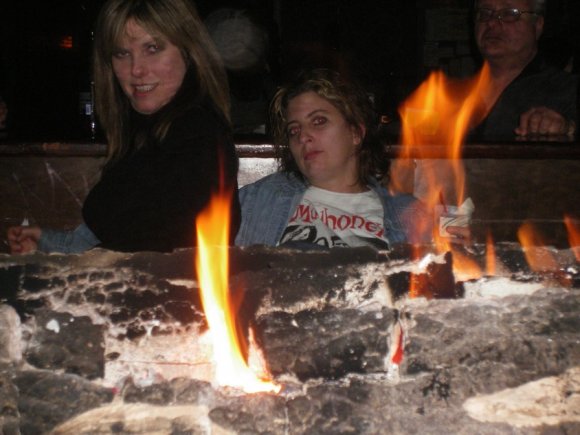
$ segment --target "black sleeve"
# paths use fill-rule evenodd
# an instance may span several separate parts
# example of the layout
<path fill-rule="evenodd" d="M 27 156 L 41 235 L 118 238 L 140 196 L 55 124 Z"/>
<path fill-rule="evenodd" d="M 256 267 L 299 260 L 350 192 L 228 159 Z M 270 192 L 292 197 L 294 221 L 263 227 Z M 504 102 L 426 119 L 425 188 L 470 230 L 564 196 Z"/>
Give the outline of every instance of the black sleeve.
<path fill-rule="evenodd" d="M 85 221 L 102 243 L 102 247 L 122 251 L 170 251 L 176 248 L 196 246 L 195 219 L 198 213 L 206 207 L 212 194 L 217 191 L 222 175 L 226 184 L 233 191 L 231 235 L 235 235 L 240 221 L 240 209 L 237 197 L 237 174 L 238 164 L 234 146 L 229 128 L 212 112 L 199 108 L 189 111 L 174 122 L 162 144 L 145 148 L 108 171 L 87 197 L 83 210 Z"/>

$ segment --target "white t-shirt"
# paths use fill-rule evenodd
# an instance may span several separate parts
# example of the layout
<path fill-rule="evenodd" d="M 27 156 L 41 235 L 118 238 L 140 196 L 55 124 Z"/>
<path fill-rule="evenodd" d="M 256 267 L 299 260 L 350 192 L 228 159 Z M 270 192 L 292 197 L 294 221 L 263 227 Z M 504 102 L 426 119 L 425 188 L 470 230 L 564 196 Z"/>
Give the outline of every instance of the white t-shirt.
<path fill-rule="evenodd" d="M 280 240 L 279 245 L 290 242 L 305 242 L 327 247 L 348 246 L 352 247 L 363 246 L 373 246 L 379 249 L 390 249 L 383 225 L 383 207 L 377 194 L 371 190 L 361 193 L 337 193 L 311 186 L 306 191 L 301 201 L 290 220 Z"/>

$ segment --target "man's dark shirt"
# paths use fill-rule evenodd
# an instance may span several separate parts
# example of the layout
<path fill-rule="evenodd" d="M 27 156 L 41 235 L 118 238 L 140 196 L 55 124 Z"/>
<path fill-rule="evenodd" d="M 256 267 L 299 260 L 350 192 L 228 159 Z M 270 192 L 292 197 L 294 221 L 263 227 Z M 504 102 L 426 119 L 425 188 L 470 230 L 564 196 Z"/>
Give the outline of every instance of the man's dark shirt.
<path fill-rule="evenodd" d="M 467 138 L 468 142 L 513 141 L 516 137 L 514 130 L 518 125 L 521 114 L 533 107 L 544 106 L 554 110 L 562 115 L 568 120 L 574 120 L 578 125 L 578 76 L 570 74 L 546 63 L 547 62 L 538 54 L 526 67 L 519 76 L 514 79 L 503 92 L 484 121 L 471 132 Z"/>

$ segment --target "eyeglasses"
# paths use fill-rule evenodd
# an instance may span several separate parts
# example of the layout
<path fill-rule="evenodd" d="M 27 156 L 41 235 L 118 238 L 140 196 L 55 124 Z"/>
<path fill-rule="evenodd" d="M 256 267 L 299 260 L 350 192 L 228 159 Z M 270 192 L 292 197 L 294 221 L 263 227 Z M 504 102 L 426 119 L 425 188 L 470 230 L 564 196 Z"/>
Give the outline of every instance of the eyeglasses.
<path fill-rule="evenodd" d="M 515 8 L 507 8 L 498 10 L 494 10 L 485 8 L 481 8 L 476 10 L 475 15 L 475 20 L 478 22 L 487 22 L 494 18 L 502 22 L 509 23 L 517 22 L 520 18 L 522 14 L 526 14 L 539 15 L 534 11 L 521 11 Z"/>

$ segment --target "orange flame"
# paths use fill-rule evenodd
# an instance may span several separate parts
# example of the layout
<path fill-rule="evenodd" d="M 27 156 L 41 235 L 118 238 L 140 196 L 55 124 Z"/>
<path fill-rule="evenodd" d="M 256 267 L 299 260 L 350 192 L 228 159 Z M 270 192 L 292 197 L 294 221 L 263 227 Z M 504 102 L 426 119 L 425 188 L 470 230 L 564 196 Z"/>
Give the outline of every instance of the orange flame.
<path fill-rule="evenodd" d="M 411 299 L 417 298 L 422 296 L 428 299 L 432 299 L 432 294 L 427 294 L 424 287 L 421 286 L 420 279 L 420 275 L 413 273 L 409 275 L 410 278 L 408 294 Z"/>
<path fill-rule="evenodd" d="M 493 238 L 491 232 L 488 232 L 486 240 L 486 273 L 488 276 L 492 276 L 496 275 L 497 269 L 496 260 L 496 256 Z"/>
<path fill-rule="evenodd" d="M 457 249 L 452 246 L 448 249 L 451 250 L 453 254 L 453 268 L 456 278 L 462 281 L 481 278 L 483 276 L 483 272 L 481 268 L 477 262 Z"/>
<path fill-rule="evenodd" d="M 518 230 L 518 238 L 523 249 L 528 263 L 530 267 L 533 271 L 539 272 L 554 271 L 558 270 L 558 263 L 551 253 L 544 249 L 539 249 L 539 247 L 544 247 L 546 244 L 542 236 L 531 222 L 525 222 Z"/>
<path fill-rule="evenodd" d="M 196 269 L 200 285 L 201 298 L 213 345 L 213 355 L 216 372 L 215 378 L 218 385 L 236 387 L 248 393 L 263 392 L 279 392 L 282 387 L 269 381 L 267 372 L 258 374 L 248 366 L 239 343 L 236 322 L 235 310 L 232 309 L 228 284 L 229 261 L 228 256 L 231 192 L 222 192 L 211 198 L 209 206 L 197 216 L 196 225 L 198 246 L 196 260 Z"/>
<path fill-rule="evenodd" d="M 570 246 L 575 255 L 576 260 L 580 262 L 580 222 L 572 220 L 572 216 L 564 215 L 564 222 L 567 229 L 568 234 L 568 238 Z"/>
<path fill-rule="evenodd" d="M 464 169 L 460 159 L 464 137 L 470 127 L 480 122 L 487 112 L 481 96 L 486 93 L 490 75 L 488 67 L 486 63 L 478 75 L 467 81 L 454 81 L 449 79 L 441 72 L 433 72 L 403 104 L 400 110 L 402 122 L 402 140 L 403 150 L 399 158 L 410 159 L 413 150 L 416 158 L 423 159 L 429 157 L 430 146 L 436 145 L 444 147 L 443 158 L 454 161 L 448 173 L 442 175 L 436 173 L 424 174 L 429 177 L 430 191 L 428 197 L 423 199 L 428 205 L 433 206 L 439 201 L 442 192 L 448 190 L 450 180 L 454 188 L 457 205 L 462 204 L 464 197 L 464 184 L 465 180 Z M 396 170 L 391 175 L 395 185 L 405 183 L 399 180 L 407 175 Z M 449 202 L 453 198 L 444 198 Z"/>
<path fill-rule="evenodd" d="M 417 185 L 414 192 L 425 203 L 429 210 L 435 210 L 436 206 L 442 206 L 445 210 L 456 201 L 457 207 L 463 203 L 465 194 L 465 174 L 461 156 L 462 145 L 465 135 L 470 128 L 481 121 L 487 112 L 482 96 L 487 93 L 490 80 L 489 66 L 485 64 L 478 75 L 468 80 L 456 81 L 449 79 L 441 72 L 434 72 L 428 78 L 402 105 L 400 111 L 402 122 L 402 140 L 403 150 L 391 172 L 391 189 L 395 191 L 407 191 L 401 187 L 409 184 L 409 160 L 416 157 L 426 191 L 417 192 Z M 454 260 L 453 264 L 455 274 L 469 279 L 482 277 L 483 272 L 477 263 L 453 247 L 448 238 L 441 237 L 436 223 L 433 228 L 417 228 L 416 233 L 425 233 L 432 229 L 436 247 L 439 253 L 449 250 L 453 251 Z M 443 147 L 442 160 L 428 162 L 433 146 Z"/>

